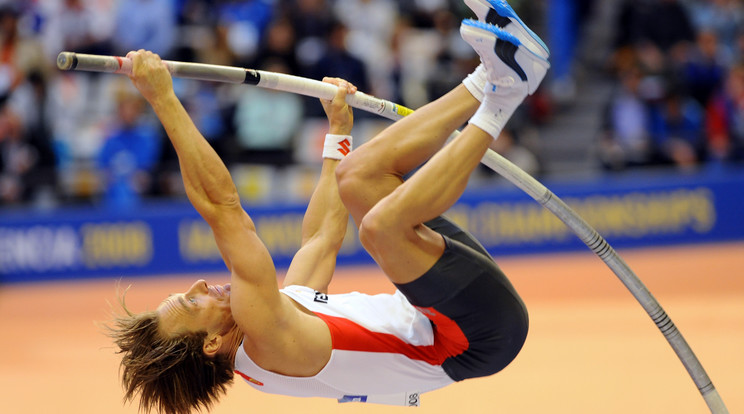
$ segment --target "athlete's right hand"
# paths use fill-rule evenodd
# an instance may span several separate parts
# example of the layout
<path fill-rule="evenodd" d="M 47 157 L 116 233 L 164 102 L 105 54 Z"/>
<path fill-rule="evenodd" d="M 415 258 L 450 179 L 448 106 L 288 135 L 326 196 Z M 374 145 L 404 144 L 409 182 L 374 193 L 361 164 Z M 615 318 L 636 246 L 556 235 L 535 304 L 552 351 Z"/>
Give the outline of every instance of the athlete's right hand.
<path fill-rule="evenodd" d="M 132 51 L 127 54 L 127 58 L 132 59 L 132 73 L 129 77 L 134 85 L 140 92 L 147 101 L 153 104 L 160 98 L 174 93 L 173 88 L 172 77 L 166 66 L 157 54 L 142 49 L 137 51 Z"/>

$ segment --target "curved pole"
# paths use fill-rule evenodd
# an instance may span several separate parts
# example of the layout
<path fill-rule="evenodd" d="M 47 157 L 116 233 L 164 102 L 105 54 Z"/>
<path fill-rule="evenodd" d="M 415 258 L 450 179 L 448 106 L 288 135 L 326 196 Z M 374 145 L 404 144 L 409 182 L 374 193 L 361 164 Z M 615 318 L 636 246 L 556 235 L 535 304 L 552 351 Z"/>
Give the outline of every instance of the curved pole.
<path fill-rule="evenodd" d="M 552 192 L 528 174 L 495 152 L 488 152 L 481 162 L 507 179 L 532 197 L 565 223 L 616 275 L 641 305 L 665 337 L 689 373 L 709 408 L 712 414 L 727 414 L 728 410 L 702 365 L 676 326 L 655 298 L 627 264 L 602 236 L 572 209 Z"/>
<path fill-rule="evenodd" d="M 643 283 L 604 238 L 571 208 L 537 180 L 503 157 L 489 149 L 481 162 L 517 186 L 563 221 L 616 275 L 641 305 L 667 340 L 690 375 L 712 413 L 717 414 L 728 414 L 728 410 L 702 365 L 674 323 Z M 183 62 L 165 61 L 173 76 L 194 79 L 222 82 L 251 84 L 260 87 L 331 100 L 337 87 L 327 83 L 291 75 L 235 67 Z M 56 63 L 61 70 L 78 70 L 129 74 L 131 70 L 131 60 L 121 57 L 76 54 L 71 52 L 61 52 Z M 395 121 L 413 112 L 409 108 L 360 92 L 347 96 L 347 102 L 350 106 L 377 114 Z"/>

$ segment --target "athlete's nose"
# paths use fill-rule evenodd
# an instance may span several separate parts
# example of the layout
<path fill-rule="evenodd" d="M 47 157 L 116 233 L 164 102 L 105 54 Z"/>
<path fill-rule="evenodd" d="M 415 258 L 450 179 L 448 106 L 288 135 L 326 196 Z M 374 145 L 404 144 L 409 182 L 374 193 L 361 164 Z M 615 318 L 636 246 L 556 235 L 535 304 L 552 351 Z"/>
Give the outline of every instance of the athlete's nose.
<path fill-rule="evenodd" d="M 187 295 L 191 294 L 204 293 L 208 293 L 208 289 L 206 281 L 202 279 L 200 279 L 195 282 L 189 289 L 186 293 Z"/>

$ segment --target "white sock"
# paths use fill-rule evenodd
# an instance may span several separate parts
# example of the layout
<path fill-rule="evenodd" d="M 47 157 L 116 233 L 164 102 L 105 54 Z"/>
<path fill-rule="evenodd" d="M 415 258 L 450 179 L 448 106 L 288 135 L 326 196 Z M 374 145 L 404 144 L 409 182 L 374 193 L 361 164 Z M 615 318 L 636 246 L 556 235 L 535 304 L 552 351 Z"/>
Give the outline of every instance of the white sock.
<path fill-rule="evenodd" d="M 477 68 L 462 81 L 464 85 L 468 90 L 478 101 L 482 102 L 484 98 L 484 89 L 487 83 L 486 72 L 485 66 L 481 63 Z"/>
<path fill-rule="evenodd" d="M 488 86 L 483 90 L 484 98 L 479 108 L 469 122 L 485 131 L 495 139 L 497 138 L 512 115 L 521 104 L 527 95 L 526 85 L 515 85 L 511 87 L 500 87 L 488 82 Z"/>

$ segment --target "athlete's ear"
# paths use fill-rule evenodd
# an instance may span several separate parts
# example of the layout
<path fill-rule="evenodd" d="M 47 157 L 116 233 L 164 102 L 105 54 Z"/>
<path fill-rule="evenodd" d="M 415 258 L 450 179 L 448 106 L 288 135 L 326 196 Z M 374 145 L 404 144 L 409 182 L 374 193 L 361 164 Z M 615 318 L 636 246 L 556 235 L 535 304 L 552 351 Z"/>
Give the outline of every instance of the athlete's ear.
<path fill-rule="evenodd" d="M 203 350 L 204 354 L 211 357 L 214 356 L 221 347 L 222 343 L 222 336 L 218 334 L 213 334 L 207 337 L 204 341 Z"/>

